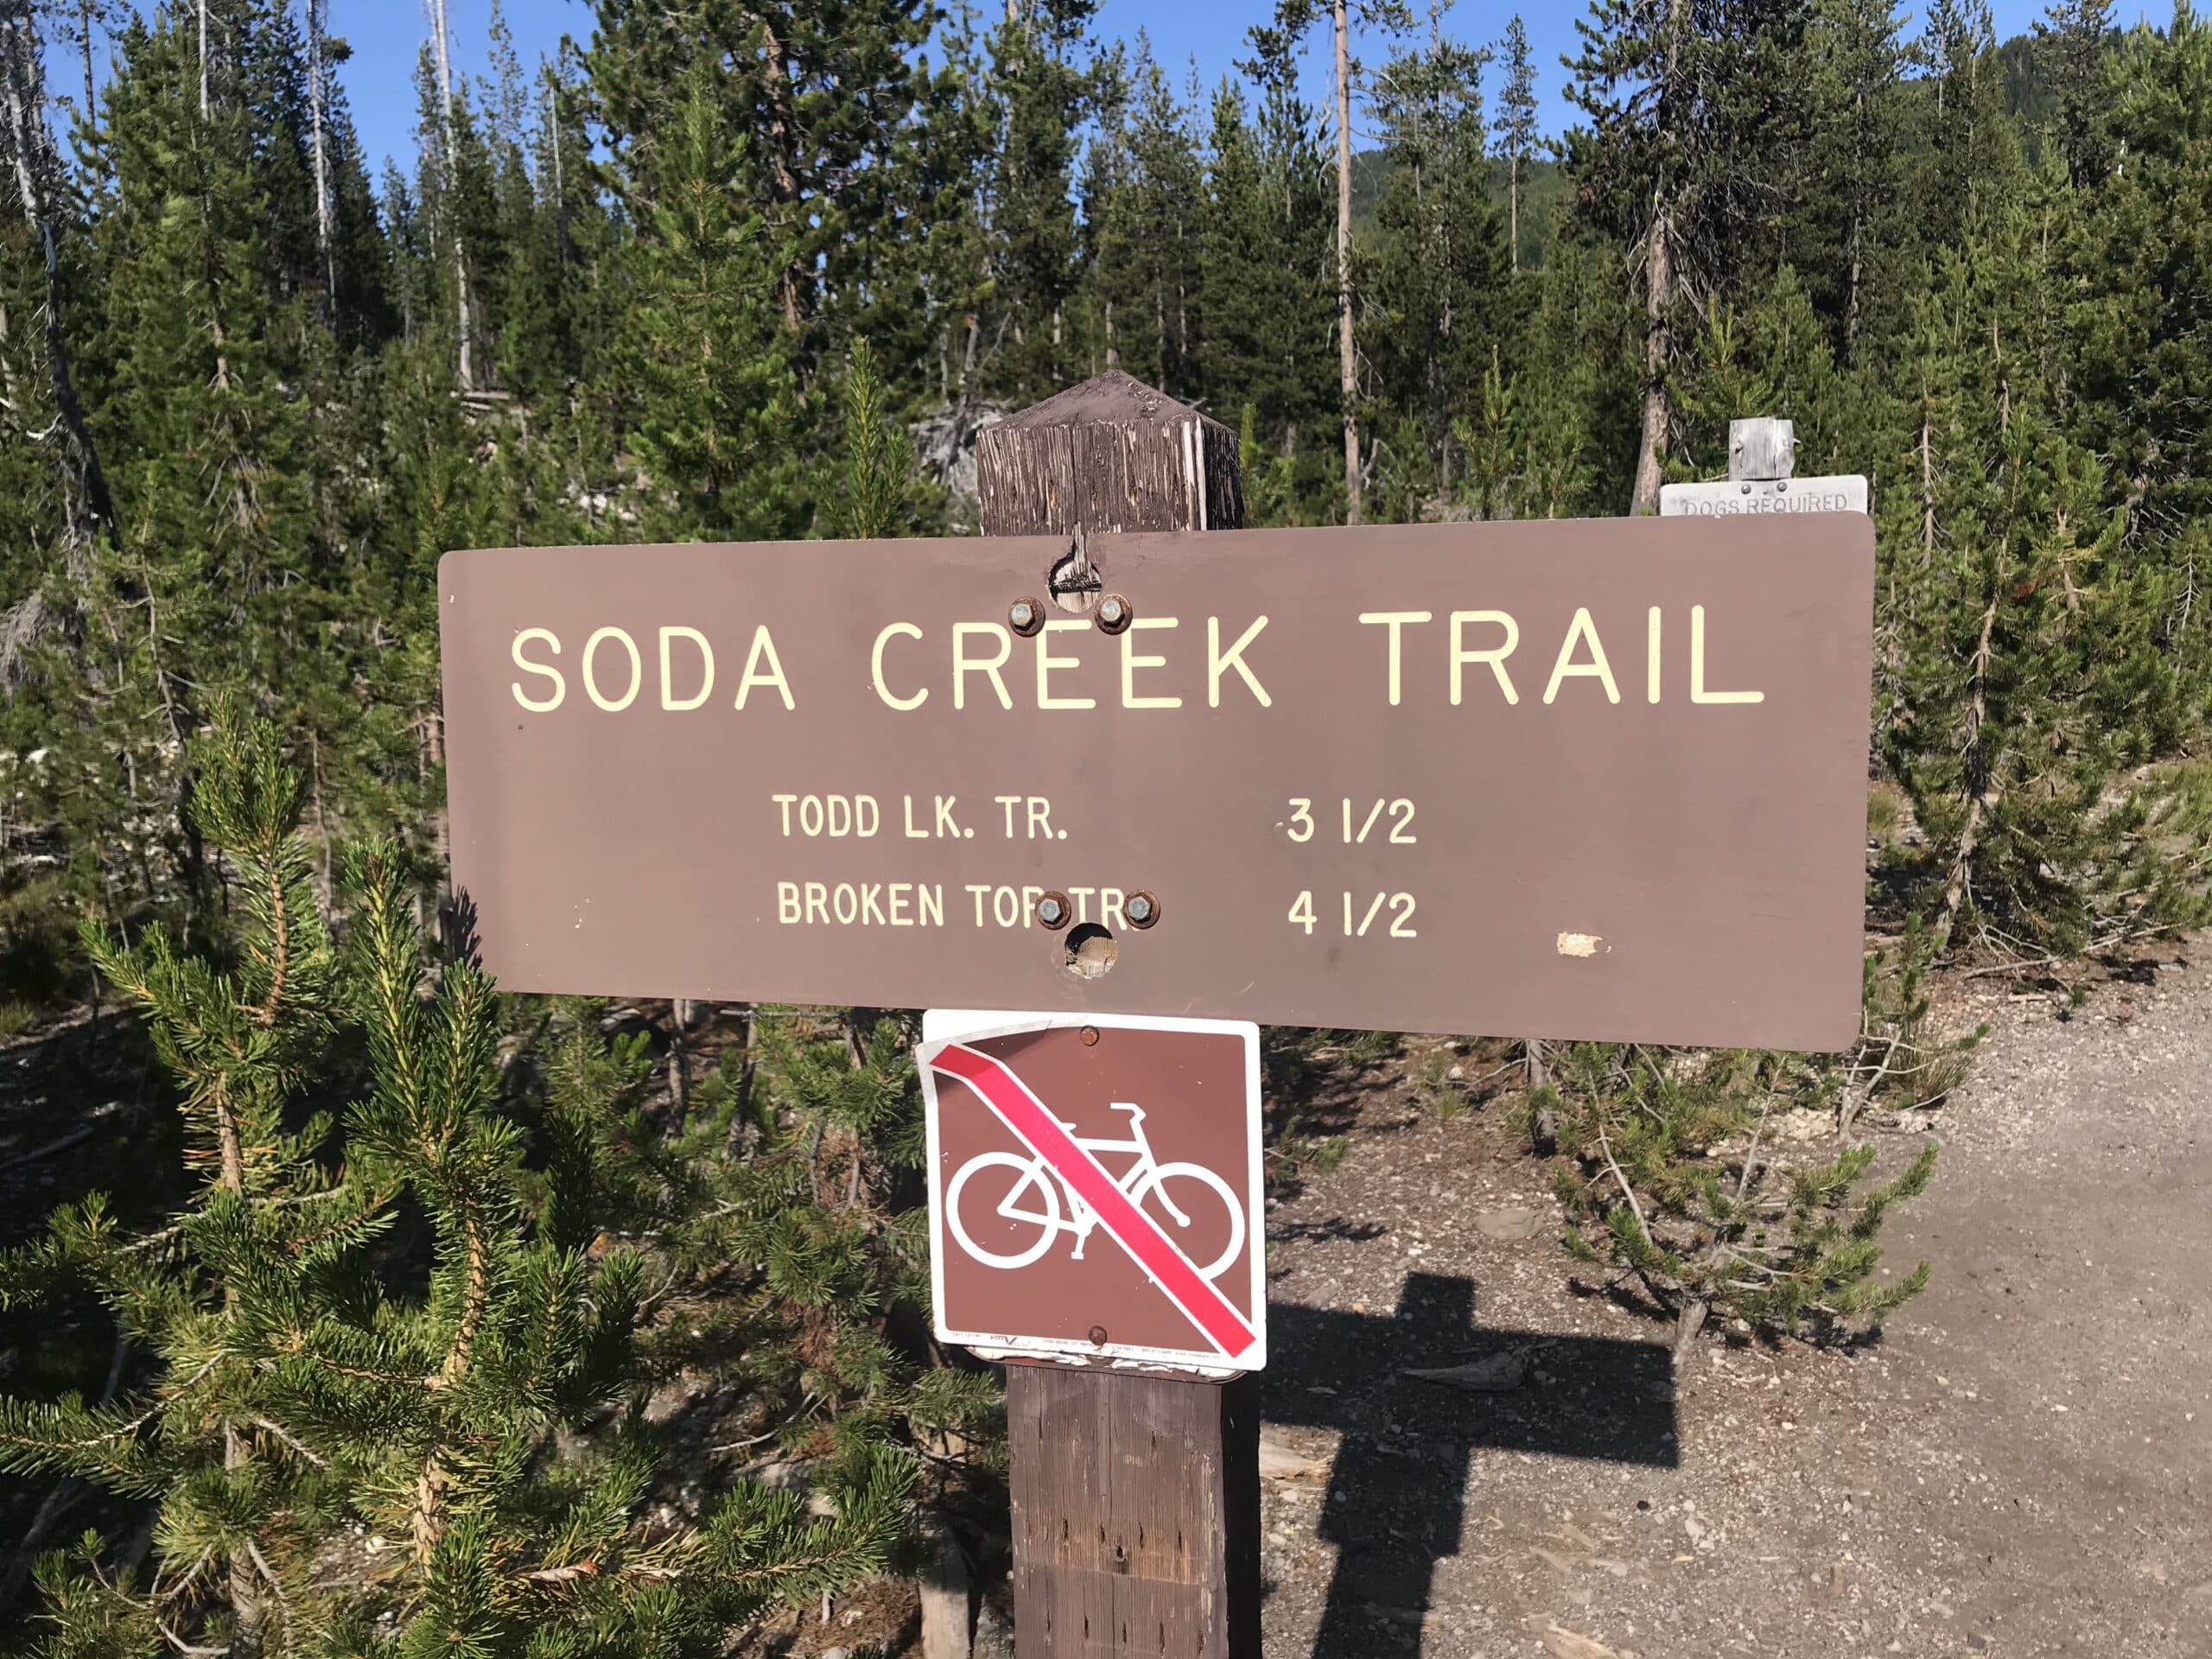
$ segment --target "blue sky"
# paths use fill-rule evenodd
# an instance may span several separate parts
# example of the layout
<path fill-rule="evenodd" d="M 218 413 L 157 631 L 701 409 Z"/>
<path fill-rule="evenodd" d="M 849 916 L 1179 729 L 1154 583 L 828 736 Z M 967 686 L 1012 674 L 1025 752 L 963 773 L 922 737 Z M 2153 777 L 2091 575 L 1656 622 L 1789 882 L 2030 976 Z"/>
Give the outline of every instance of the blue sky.
<path fill-rule="evenodd" d="M 346 38 L 355 54 L 340 73 L 373 171 L 386 154 L 410 155 L 415 108 L 411 77 L 419 47 L 427 37 L 427 7 L 418 0 L 330 0 L 331 30 Z M 1211 86 L 1242 52 L 1245 28 L 1273 13 L 1273 0 L 1102 0 L 1096 32 L 1133 40 L 1141 29 L 1149 33 L 1156 54 L 1181 83 L 1185 64 L 1194 59 L 1202 80 Z M 1526 0 L 1522 10 L 1544 99 L 1547 129 L 1555 133 L 1567 123 L 1560 55 L 1575 46 L 1573 20 L 1582 10 L 1570 0 Z M 525 65 L 550 52 L 564 31 L 588 41 L 593 13 L 586 0 L 505 0 L 507 16 Z M 460 69 L 481 70 L 491 0 L 447 0 Z M 1499 0 L 1461 0 L 1445 17 L 1446 32 L 1472 44 L 1500 35 L 1514 7 Z M 1999 36 L 2024 29 L 2041 9 L 2031 0 L 1995 0 Z M 1309 65 L 1317 98 L 1325 82 L 1326 70 Z M 979 12 L 995 11 L 998 0 L 976 0 Z"/>

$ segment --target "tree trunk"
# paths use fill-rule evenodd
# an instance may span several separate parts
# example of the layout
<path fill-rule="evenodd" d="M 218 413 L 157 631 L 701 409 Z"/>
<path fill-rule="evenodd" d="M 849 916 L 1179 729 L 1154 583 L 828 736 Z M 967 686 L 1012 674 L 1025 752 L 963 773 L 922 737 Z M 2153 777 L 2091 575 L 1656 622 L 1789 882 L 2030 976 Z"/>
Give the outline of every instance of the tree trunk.
<path fill-rule="evenodd" d="M 1338 227 L 1337 242 L 1340 368 L 1347 524 L 1357 525 L 1363 521 L 1359 436 L 1357 418 L 1357 368 L 1353 323 L 1351 140 L 1347 0 L 1334 0 L 1333 12 L 1338 147 Z"/>
<path fill-rule="evenodd" d="M 766 148 L 771 170 L 771 180 L 777 200 L 787 206 L 797 203 L 799 192 L 794 163 L 793 138 L 795 118 L 791 111 L 789 83 L 785 71 L 783 46 L 766 17 L 762 20 L 764 81 L 767 90 L 769 143 Z M 786 327 L 795 334 L 804 321 L 798 271 L 787 264 L 779 275 L 779 291 Z"/>
<path fill-rule="evenodd" d="M 335 321 L 335 277 L 332 244 L 326 136 L 327 72 L 323 54 L 327 0 L 308 0 L 307 10 L 308 61 L 308 83 L 318 251 L 322 268 L 325 315 Z"/>
<path fill-rule="evenodd" d="M 1863 248 L 1864 214 L 1854 213 L 1850 232 L 1850 257 L 1847 296 L 1845 321 L 1846 359 L 1855 363 L 1857 359 L 1857 339 L 1860 311 L 1864 261 Z"/>
<path fill-rule="evenodd" d="M 234 1624 L 230 1649 L 232 1659 L 256 1659 L 261 1650 L 264 1618 L 257 1580 L 250 1549 L 231 1551 L 228 1565 L 228 1586 Z M 221 1185 L 241 1202 L 245 1202 L 245 1148 L 234 1109 L 227 1095 L 219 1090 L 211 1100 L 216 1125 Z M 226 1471 L 237 1471 L 251 1460 L 251 1446 L 234 1424 L 226 1419 L 223 1425 Z M 238 1295 L 235 1283 L 225 1283 L 224 1302 L 226 1319 L 234 1316 Z"/>
<path fill-rule="evenodd" d="M 1670 220 L 1663 200 L 1656 204 L 1646 237 L 1646 332 L 1641 434 L 1631 512 L 1634 515 L 1649 515 L 1658 511 L 1663 456 L 1672 416 L 1666 378 L 1671 358 L 1670 313 L 1673 299 Z"/>
<path fill-rule="evenodd" d="M 1674 244 L 1676 203 L 1675 187 L 1662 160 L 1655 189 L 1645 250 L 1646 337 L 1641 435 L 1631 513 L 1650 515 L 1658 510 L 1663 459 L 1671 426 L 1671 403 L 1666 378 L 1672 360 L 1671 318 L 1675 302 Z M 1680 65 L 1681 33 L 1687 21 L 1687 0 L 1669 0 L 1656 123 L 1662 148 L 1670 137 L 1678 116 L 1675 79 Z"/>
<path fill-rule="evenodd" d="M 757 1065 L 757 1045 L 760 1017 L 756 1005 L 747 1004 L 741 1006 L 739 1045 L 742 1058 L 726 1147 L 731 1155 L 749 1162 L 753 1148 L 752 1095 Z"/>
<path fill-rule="evenodd" d="M 92 119 L 97 99 L 93 59 L 93 33 L 97 22 L 94 13 L 92 0 L 79 0 L 80 42 L 85 90 L 84 117 L 87 123 Z"/>
<path fill-rule="evenodd" d="M 1921 534 L 1922 569 L 1930 566 L 1936 539 L 1936 513 L 1933 498 L 1933 476 L 1931 443 L 1932 415 L 1927 406 L 1923 388 L 1923 416 L 1920 430 L 1918 447 L 1922 514 Z"/>
<path fill-rule="evenodd" d="M 459 384 L 464 395 L 474 390 L 472 321 L 466 254 L 456 217 L 458 161 L 457 138 L 453 113 L 453 92 L 445 0 L 430 0 L 434 36 L 433 46 L 440 100 L 440 128 L 444 162 L 447 230 L 451 244 L 455 285 Z"/>
<path fill-rule="evenodd" d="M 105 476 L 75 390 L 64 327 L 57 236 L 48 190 L 58 170 L 44 119 L 43 65 L 29 0 L 0 0 L 0 99 L 4 99 L 5 137 L 22 211 L 40 238 L 44 282 L 44 322 L 49 394 L 64 434 L 63 450 L 73 486 L 65 491 L 67 573 L 80 590 L 91 579 L 90 549 L 98 523 L 113 536 L 115 518 Z"/>
<path fill-rule="evenodd" d="M 570 226 L 564 188 L 562 136 L 558 119 L 555 83 L 550 77 L 545 90 L 545 117 L 548 149 L 552 179 L 556 236 L 556 252 L 559 261 L 565 265 L 570 256 Z"/>
<path fill-rule="evenodd" d="M 257 1659 L 262 1650 L 264 1618 L 256 1567 L 249 1552 L 233 1550 L 229 1560 L 227 1578 L 233 1625 L 228 1652 L 231 1659 Z M 233 1425 L 225 1423 L 225 1469 L 236 1470 L 250 1459 L 250 1452 L 244 1439 Z"/>
<path fill-rule="evenodd" d="M 1971 896 L 1973 865 L 1994 790 L 1987 759 L 1982 749 L 1981 734 L 1987 712 L 1987 685 L 1993 658 L 1993 626 L 1998 613 L 1998 603 L 1993 598 L 1986 608 L 1974 661 L 1974 690 L 1965 721 L 1963 762 L 1967 810 L 1954 857 L 1934 943 L 1936 956 L 1947 950 L 1959 915 Z"/>
<path fill-rule="evenodd" d="M 1676 1330 L 1672 1347 L 1672 1362 L 1678 1370 L 1687 1359 L 1695 1339 L 1707 1319 L 1710 1310 L 1709 1303 L 1706 1300 L 1685 1297 L 1678 1312 Z"/>
<path fill-rule="evenodd" d="M 204 122 L 210 113 L 208 58 L 208 0 L 198 0 L 198 96 L 200 114 Z"/>
<path fill-rule="evenodd" d="M 694 1013 L 694 1004 L 689 998 L 672 999 L 670 1044 L 667 1057 L 667 1077 L 671 1105 L 667 1133 L 678 1133 L 688 1114 L 690 1075 L 687 1032 Z"/>
<path fill-rule="evenodd" d="M 1519 270 L 1518 200 L 1521 157 L 1517 147 L 1510 157 L 1509 188 L 1509 213 L 1510 269 L 1516 272 Z"/>

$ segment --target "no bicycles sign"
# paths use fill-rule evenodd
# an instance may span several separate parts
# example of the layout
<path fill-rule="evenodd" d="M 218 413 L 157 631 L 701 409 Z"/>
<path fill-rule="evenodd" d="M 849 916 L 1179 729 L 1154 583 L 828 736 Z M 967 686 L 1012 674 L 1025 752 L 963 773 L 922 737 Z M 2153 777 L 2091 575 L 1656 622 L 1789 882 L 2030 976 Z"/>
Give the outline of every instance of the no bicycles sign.
<path fill-rule="evenodd" d="M 1257 1027 L 1250 1023 L 1108 1016 L 952 1016 L 932 1012 L 918 1055 L 927 1105 L 935 1319 L 938 1338 L 995 1354 L 1058 1354 L 1220 1370 L 1258 1370 L 1265 1363 Z"/>

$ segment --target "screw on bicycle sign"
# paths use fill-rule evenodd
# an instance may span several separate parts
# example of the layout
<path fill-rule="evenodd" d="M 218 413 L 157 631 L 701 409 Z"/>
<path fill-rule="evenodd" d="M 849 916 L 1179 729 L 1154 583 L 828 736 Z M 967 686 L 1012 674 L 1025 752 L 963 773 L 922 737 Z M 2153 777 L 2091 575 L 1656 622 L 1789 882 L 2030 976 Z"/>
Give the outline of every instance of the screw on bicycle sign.
<path fill-rule="evenodd" d="M 936 1324 L 938 1337 L 992 1354 L 1056 1354 L 1224 1371 L 1259 1370 L 1265 1363 L 1257 1028 L 1249 1023 L 1109 1016 L 982 1016 L 957 1029 L 934 1014 L 918 1056 L 927 1108 Z"/>

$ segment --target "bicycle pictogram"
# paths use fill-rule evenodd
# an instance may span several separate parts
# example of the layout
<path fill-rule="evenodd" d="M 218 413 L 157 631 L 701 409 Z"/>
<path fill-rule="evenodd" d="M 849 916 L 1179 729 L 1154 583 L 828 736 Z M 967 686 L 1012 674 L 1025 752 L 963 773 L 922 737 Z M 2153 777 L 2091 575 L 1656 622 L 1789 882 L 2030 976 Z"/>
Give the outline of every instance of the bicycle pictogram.
<path fill-rule="evenodd" d="M 951 1233 L 968 1255 L 985 1266 L 1008 1270 L 1023 1268 L 1042 1258 L 1062 1233 L 1073 1235 L 1072 1259 L 1081 1260 L 1090 1235 L 1101 1224 L 1096 1213 L 1041 1154 L 995 1150 L 979 1154 L 960 1167 L 946 1189 L 944 1206 Z M 1192 1262 L 1202 1277 L 1213 1281 L 1237 1260 L 1244 1241 L 1245 1218 L 1236 1194 L 1222 1175 L 1198 1163 L 1157 1160 L 1142 1126 L 1146 1113 L 1135 1103 L 1114 1102 L 1111 1109 L 1128 1114 L 1127 1139 L 1075 1137 L 1073 1123 L 1055 1119 L 1081 1148 L 1090 1154 L 1128 1156 L 1132 1161 L 1113 1185 L 1172 1241 L 1212 1242 L 1225 1222 L 1227 1240 L 1210 1263 Z M 1018 1241 L 1033 1228 L 1035 1236 L 1012 1250 L 980 1245 L 964 1217 L 963 1204 L 973 1182 L 996 1172 L 1012 1179 L 994 1205 L 988 1181 L 970 1201 L 988 1206 L 983 1212 L 1009 1224 Z"/>

